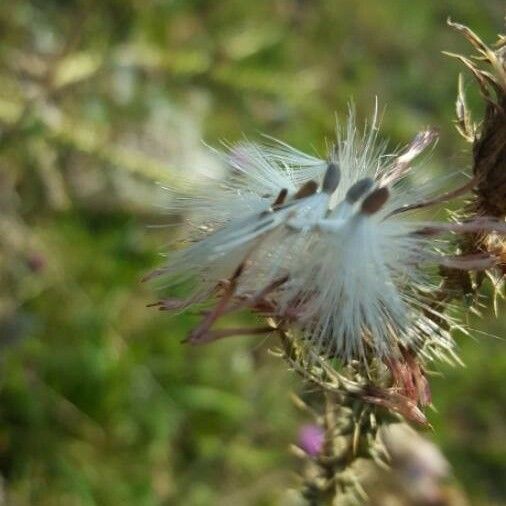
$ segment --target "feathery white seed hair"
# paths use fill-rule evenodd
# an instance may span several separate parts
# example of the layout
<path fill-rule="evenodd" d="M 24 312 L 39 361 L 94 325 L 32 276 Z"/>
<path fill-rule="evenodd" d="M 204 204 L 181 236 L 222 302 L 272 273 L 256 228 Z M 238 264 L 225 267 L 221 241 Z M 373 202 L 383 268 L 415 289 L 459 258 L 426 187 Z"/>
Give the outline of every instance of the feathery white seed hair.
<path fill-rule="evenodd" d="M 169 208 L 172 213 L 187 213 L 190 227 L 187 246 L 173 253 L 167 266 L 159 271 L 170 284 L 191 280 L 195 288 L 187 304 L 206 301 L 220 280 L 230 278 L 239 265 L 244 264 L 235 295 L 253 297 L 279 278 L 287 279 L 268 296 L 276 305 L 276 316 L 290 322 L 306 344 L 319 354 L 336 356 L 346 361 L 361 358 L 371 352 L 382 358 L 396 356 L 400 345 L 415 347 L 429 356 L 452 355 L 452 339 L 447 329 L 448 319 L 444 319 L 444 327 L 435 323 L 440 316 L 423 299 L 434 288 L 426 273 L 425 266 L 452 262 L 436 252 L 432 242 L 419 231 L 434 224 L 410 221 L 400 211 L 430 197 L 407 187 L 406 176 L 411 169 L 411 161 L 437 138 L 432 130 L 421 132 L 403 152 L 387 156 L 384 145 L 377 141 L 376 114 L 371 126 L 360 135 L 351 110 L 344 133 L 338 127 L 337 140 L 327 160 L 303 153 L 282 142 L 272 139 L 264 146 L 244 141 L 229 149 L 228 154 L 220 154 L 230 168 L 229 178 L 218 181 L 206 181 L 190 196 L 173 199 Z"/>

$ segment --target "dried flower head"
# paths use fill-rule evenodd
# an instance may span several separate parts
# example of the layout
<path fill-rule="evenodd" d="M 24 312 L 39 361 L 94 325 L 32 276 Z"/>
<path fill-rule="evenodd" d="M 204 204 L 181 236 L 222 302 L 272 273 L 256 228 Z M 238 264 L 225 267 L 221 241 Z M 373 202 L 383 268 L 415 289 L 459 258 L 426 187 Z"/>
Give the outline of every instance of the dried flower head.
<path fill-rule="evenodd" d="M 375 115 L 371 126 L 360 135 L 351 111 L 344 131 L 338 127 L 336 142 L 324 159 L 306 154 L 282 142 L 270 138 L 265 146 L 243 141 L 220 155 L 230 168 L 228 178 L 207 181 L 190 196 L 178 197 L 171 202 L 171 212 L 188 214 L 189 233 L 185 247 L 174 252 L 167 266 L 155 272 L 171 284 L 184 282 L 194 286 L 186 300 L 165 299 L 156 304 L 162 309 L 182 309 L 214 300 L 214 308 L 204 308 L 204 318 L 187 339 L 196 344 L 235 334 L 269 332 L 272 326 L 291 330 L 315 355 L 336 357 L 346 362 L 377 357 L 387 363 L 406 355 L 406 349 L 429 356 L 452 355 L 453 342 L 450 333 L 454 322 L 439 311 L 431 296 L 437 289 L 437 281 L 430 275 L 431 267 L 443 266 L 452 269 L 479 270 L 489 267 L 496 260 L 489 254 L 454 256 L 445 254 L 445 235 L 488 229 L 504 232 L 504 223 L 485 220 L 462 223 L 438 223 L 415 219 L 414 212 L 418 209 L 442 202 L 469 190 L 468 185 L 436 197 L 429 184 L 411 187 L 407 177 L 413 169 L 413 160 L 436 140 L 437 134 L 431 129 L 420 132 L 405 149 L 395 154 L 387 154 L 385 144 L 378 141 Z M 269 317 L 272 325 L 253 329 L 212 330 L 214 323 L 221 315 L 247 307 Z"/>

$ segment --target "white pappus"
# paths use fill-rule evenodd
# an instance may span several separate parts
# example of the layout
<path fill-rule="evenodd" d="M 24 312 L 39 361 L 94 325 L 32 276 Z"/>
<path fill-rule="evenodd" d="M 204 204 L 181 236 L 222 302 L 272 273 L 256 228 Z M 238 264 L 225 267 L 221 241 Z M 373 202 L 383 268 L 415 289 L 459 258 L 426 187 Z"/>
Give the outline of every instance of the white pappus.
<path fill-rule="evenodd" d="M 193 286 L 187 300 L 164 299 L 157 304 L 163 309 L 182 309 L 197 303 L 215 302 L 214 308 L 205 310 L 202 322 L 189 336 L 189 342 L 200 343 L 235 334 L 268 332 L 269 328 L 212 330 L 213 323 L 223 314 L 246 307 L 271 317 L 280 325 L 290 327 L 316 354 L 339 357 L 343 362 L 374 356 L 384 360 L 397 357 L 401 349 L 416 349 L 427 356 L 452 354 L 451 321 L 427 302 L 427 295 L 438 287 L 426 270 L 438 265 L 467 269 L 485 269 L 494 262 L 489 256 L 456 257 L 443 254 L 445 241 L 439 238 L 443 234 L 468 231 L 457 223 L 438 223 L 415 220 L 411 211 L 443 201 L 466 191 L 466 186 L 438 197 L 419 189 L 410 188 L 406 179 L 415 158 L 438 137 L 433 130 L 422 131 L 401 153 L 387 156 L 384 145 L 377 140 L 376 115 L 370 128 L 360 134 L 356 127 L 354 114 L 350 113 L 344 132 L 338 129 L 336 142 L 325 159 L 309 155 L 271 138 L 265 146 L 243 141 L 222 156 L 231 170 L 224 180 L 206 181 L 190 195 L 172 200 L 170 212 L 188 214 L 189 235 L 183 248 L 173 252 L 166 266 L 154 272 L 169 284 L 184 282 Z M 475 226 L 500 228 L 504 225 L 488 223 Z"/>

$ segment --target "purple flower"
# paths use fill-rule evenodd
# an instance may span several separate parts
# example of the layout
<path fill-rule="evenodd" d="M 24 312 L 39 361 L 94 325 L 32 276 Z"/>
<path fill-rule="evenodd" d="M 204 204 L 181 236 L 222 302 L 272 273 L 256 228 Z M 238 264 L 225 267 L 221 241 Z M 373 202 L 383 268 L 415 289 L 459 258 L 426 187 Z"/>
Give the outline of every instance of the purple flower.
<path fill-rule="evenodd" d="M 309 424 L 301 427 L 299 431 L 298 438 L 298 442 L 300 447 L 309 455 L 314 457 L 318 455 L 322 450 L 324 442 L 325 437 L 323 429 L 319 426 L 315 424 Z"/>

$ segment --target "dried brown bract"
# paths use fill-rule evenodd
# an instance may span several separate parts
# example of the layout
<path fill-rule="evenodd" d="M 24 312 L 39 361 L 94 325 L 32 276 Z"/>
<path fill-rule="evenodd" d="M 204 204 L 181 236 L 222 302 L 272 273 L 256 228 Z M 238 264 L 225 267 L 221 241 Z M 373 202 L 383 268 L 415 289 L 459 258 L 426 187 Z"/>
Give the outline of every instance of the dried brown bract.
<path fill-rule="evenodd" d="M 494 218 L 503 223 L 506 218 L 506 36 L 500 35 L 492 47 L 483 42 L 479 36 L 466 26 L 448 20 L 449 25 L 464 36 L 472 45 L 476 53 L 469 58 L 461 55 L 446 53 L 462 62 L 472 74 L 485 101 L 485 111 L 482 119 L 477 125 L 473 120 L 466 103 L 462 76 L 460 75 L 456 105 L 456 127 L 463 137 L 472 144 L 473 162 L 473 195 L 462 212 L 464 219 L 471 220 L 482 217 Z M 488 252 L 496 258 L 495 267 L 486 270 L 486 275 L 491 279 L 496 295 L 501 295 L 506 273 L 506 242 L 504 237 L 494 232 L 480 232 L 459 241 L 459 248 L 465 253 Z M 481 284 L 485 275 L 471 277 L 463 277 L 460 287 L 467 292 L 470 282 L 477 289 Z"/>

